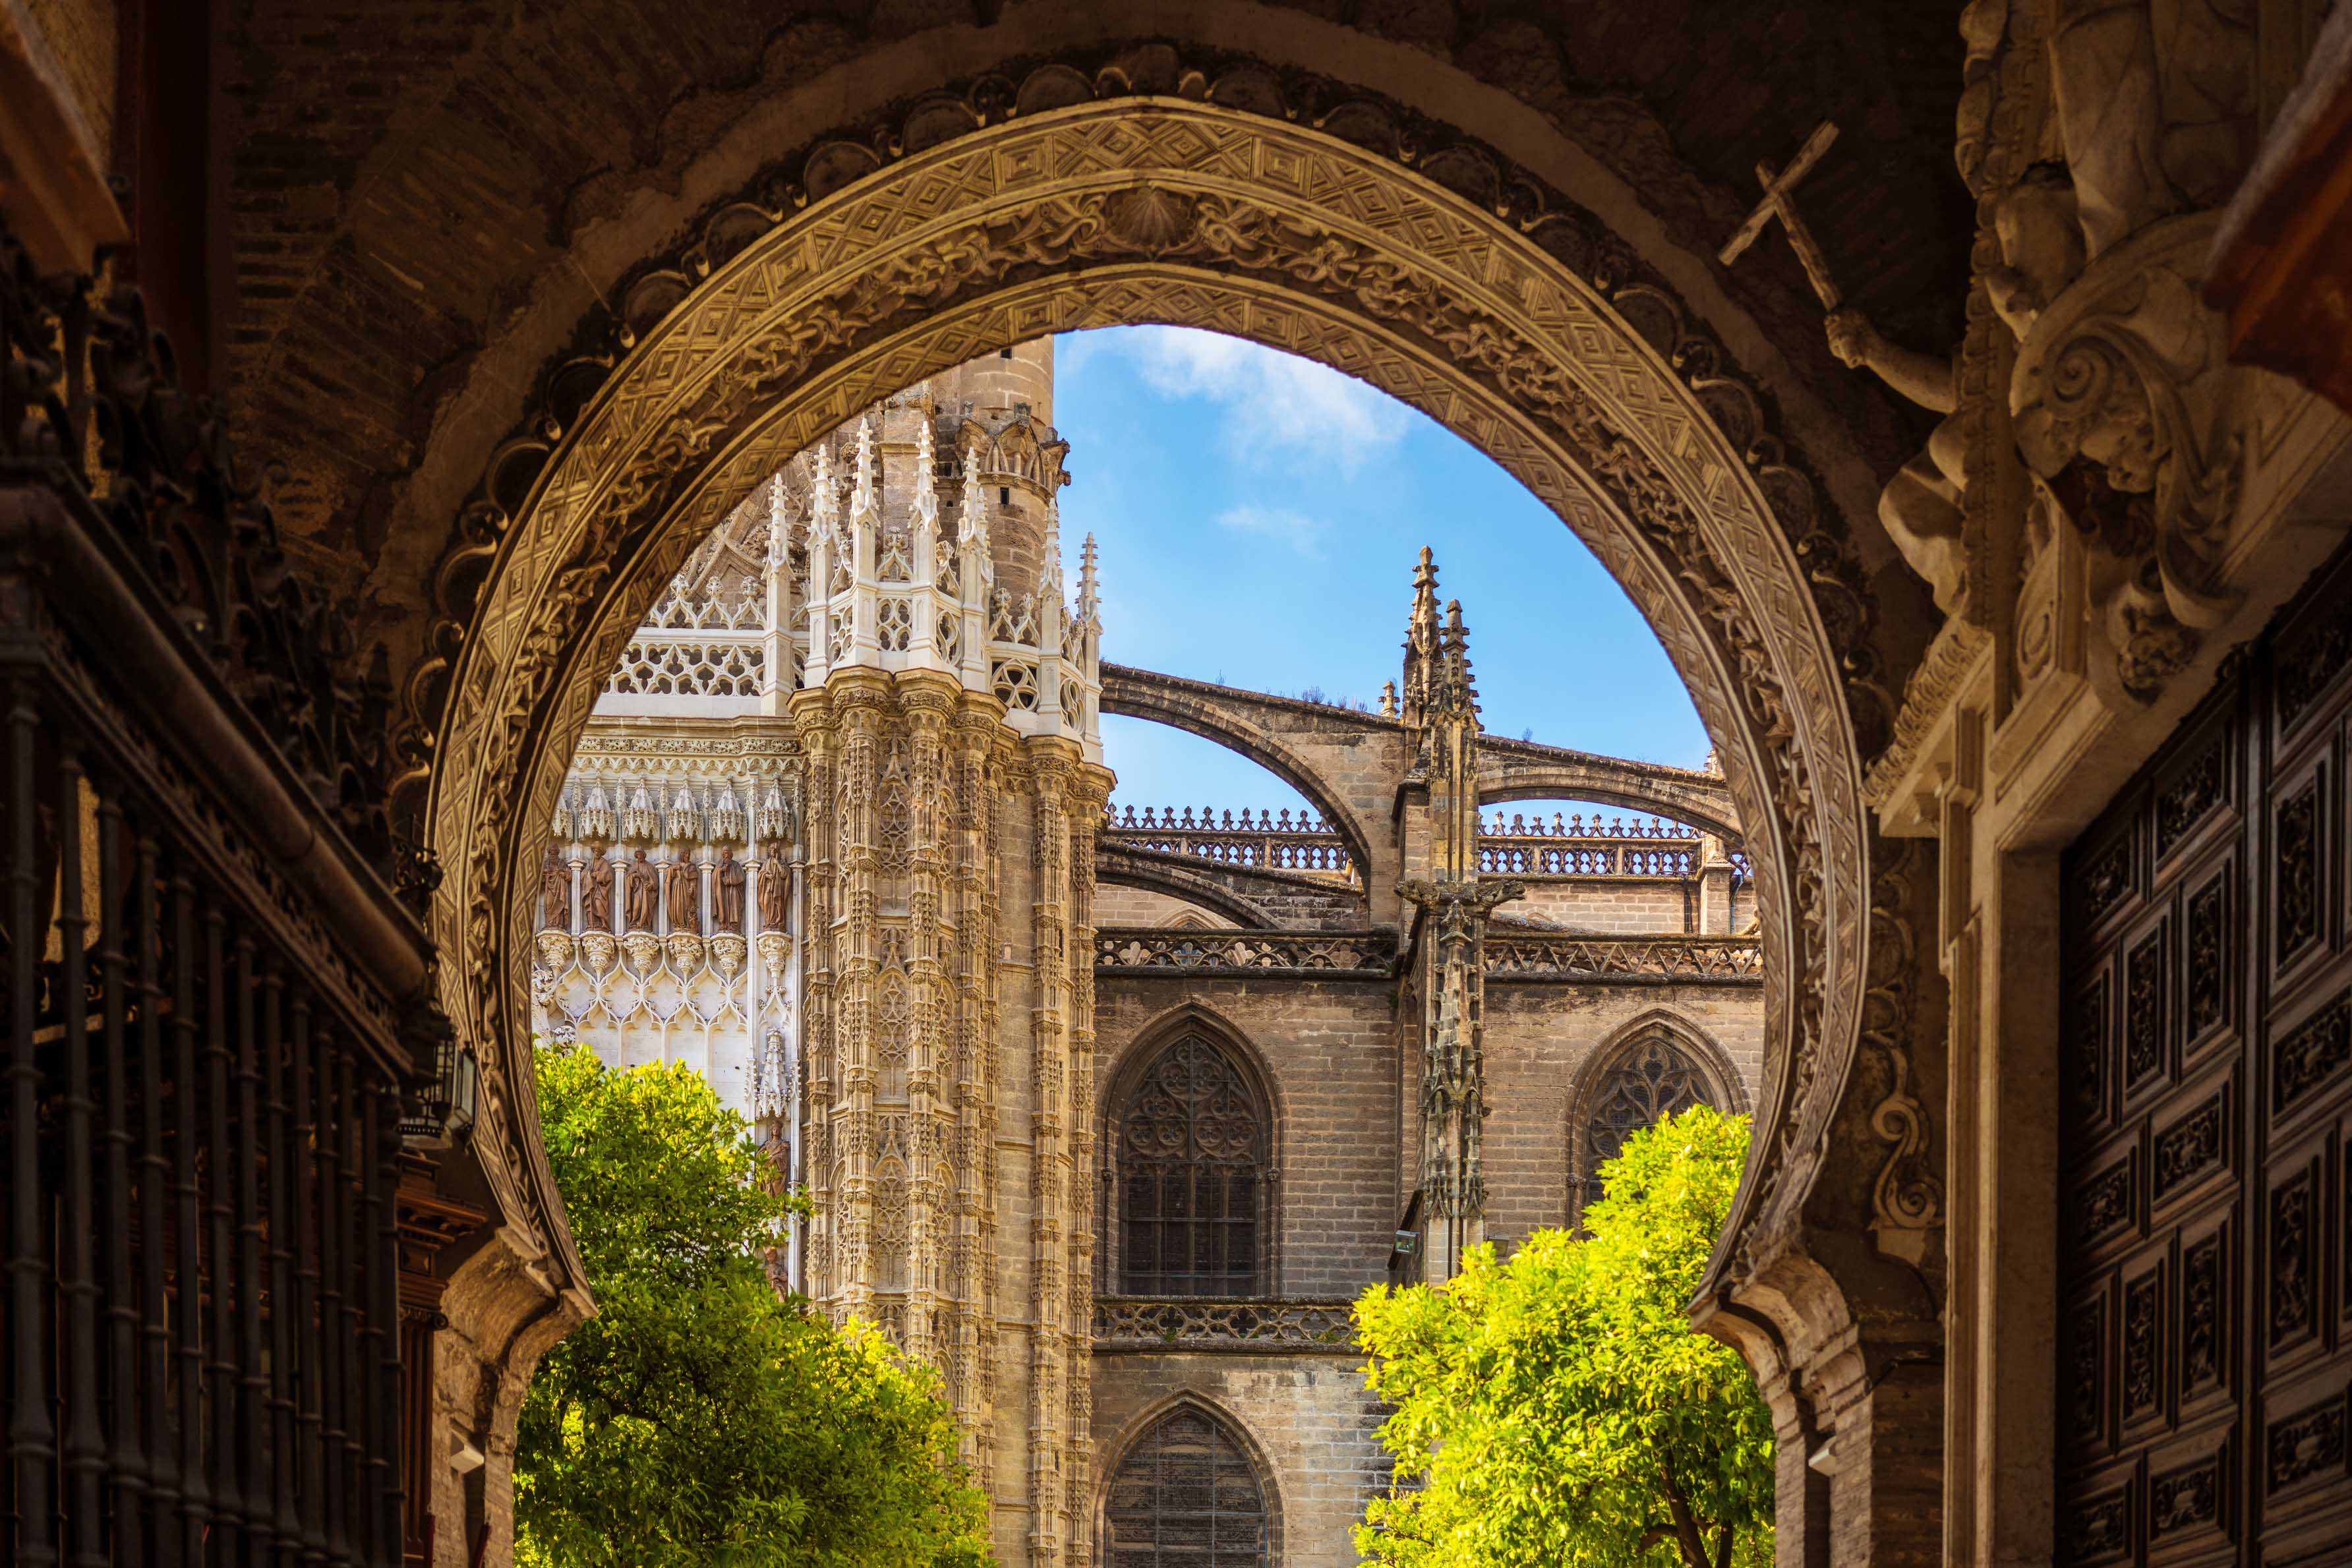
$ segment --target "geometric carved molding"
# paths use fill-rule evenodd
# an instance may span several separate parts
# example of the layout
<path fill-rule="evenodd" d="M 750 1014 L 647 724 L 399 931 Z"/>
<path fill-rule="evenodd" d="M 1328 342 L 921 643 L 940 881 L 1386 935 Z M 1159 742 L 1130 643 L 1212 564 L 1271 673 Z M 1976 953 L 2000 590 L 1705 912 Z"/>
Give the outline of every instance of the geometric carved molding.
<path fill-rule="evenodd" d="M 1457 193 L 1466 163 L 1418 167 L 1290 121 L 1197 101 L 1133 99 L 1030 112 L 948 139 L 819 191 L 815 174 L 843 168 L 837 146 L 806 160 L 806 208 L 739 206 L 728 250 L 704 249 L 707 281 L 688 281 L 549 444 L 504 455 L 487 482 L 488 574 L 444 637 L 448 666 L 412 687 L 414 741 L 430 766 L 424 827 L 446 873 L 433 911 L 447 1008 L 469 1040 L 511 1043 L 523 1034 L 531 877 L 568 753 L 622 647 L 687 551 L 787 456 L 882 395 L 1001 344 L 1087 327 L 1152 320 L 1216 329 L 1337 366 L 1425 411 L 1502 462 L 1591 546 L 1650 619 L 1717 737 L 1759 876 L 1760 931 L 1769 952 L 1765 1125 L 1734 1231 L 1785 1236 L 1818 1165 L 1871 1004 L 1874 1046 L 1907 1031 L 1908 974 L 1868 974 L 1877 930 L 1857 730 L 1877 739 L 1885 714 L 1851 562 L 1717 348 L 1690 335 L 1664 289 L 1623 281 L 1622 248 L 1567 210 L 1510 221 Z M 512 1224 L 562 1249 L 534 1132 L 526 1061 L 494 1050 L 484 1076 L 483 1164 Z"/>

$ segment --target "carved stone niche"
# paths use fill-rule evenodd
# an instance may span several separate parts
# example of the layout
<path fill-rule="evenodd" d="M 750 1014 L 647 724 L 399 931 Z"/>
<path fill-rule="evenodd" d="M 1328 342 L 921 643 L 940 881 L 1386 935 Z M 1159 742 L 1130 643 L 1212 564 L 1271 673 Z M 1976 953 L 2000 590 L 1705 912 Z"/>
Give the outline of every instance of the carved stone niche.
<path fill-rule="evenodd" d="M 2216 215 L 2201 213 L 2153 225 L 2102 256 L 2038 317 L 2020 348 L 2010 392 L 2021 454 L 2038 480 L 2036 505 L 2050 519 L 2048 532 L 2071 528 L 2080 549 L 2081 589 L 2094 634 L 2105 637 L 2108 656 L 2085 649 L 2085 674 L 2112 706 L 2149 701 L 2196 654 L 2204 632 L 2221 623 L 2236 602 L 2217 578 L 2237 503 L 2242 451 L 2240 427 L 2250 392 L 2249 374 L 2226 363 L 2223 324 L 2197 298 Z M 2024 585 L 2029 595 L 2050 592 L 2051 544 L 2033 550 Z M 2021 604 L 2021 625 L 2039 624 L 2031 601 Z"/>

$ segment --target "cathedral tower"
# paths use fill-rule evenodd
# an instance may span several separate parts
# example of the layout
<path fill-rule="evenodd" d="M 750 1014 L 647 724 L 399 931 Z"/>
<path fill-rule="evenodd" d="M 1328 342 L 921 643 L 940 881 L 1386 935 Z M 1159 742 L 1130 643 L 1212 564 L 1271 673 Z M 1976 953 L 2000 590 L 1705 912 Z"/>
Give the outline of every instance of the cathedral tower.
<path fill-rule="evenodd" d="M 761 1127 L 815 1207 L 797 1236 L 790 1278 L 835 1317 L 867 1319 L 941 1374 L 977 1477 L 989 1490 L 1000 1559 L 1041 1568 L 1087 1562 L 1092 1260 L 1094 840 L 1110 787 L 1098 737 L 1100 625 L 1091 538 L 1074 590 L 1065 580 L 1056 505 L 1067 447 L 1052 428 L 1053 350 L 1046 341 L 991 354 L 896 394 L 798 455 L 695 555 L 633 644 L 576 758 L 545 885 L 541 996 L 550 1034 L 586 1039 L 617 1060 L 689 1059 Z"/>

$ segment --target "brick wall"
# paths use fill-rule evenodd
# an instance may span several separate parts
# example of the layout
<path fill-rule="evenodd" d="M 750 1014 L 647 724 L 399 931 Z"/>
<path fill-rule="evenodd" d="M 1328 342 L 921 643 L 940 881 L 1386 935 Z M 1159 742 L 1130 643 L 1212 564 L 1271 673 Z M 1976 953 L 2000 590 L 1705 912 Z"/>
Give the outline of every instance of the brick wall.
<path fill-rule="evenodd" d="M 1152 1352 L 1098 1354 L 1095 1357 L 1094 1427 L 1097 1493 L 1108 1484 L 1127 1444 L 1172 1396 L 1189 1392 L 1235 1419 L 1271 1475 L 1269 1511 L 1277 1521 L 1280 1568 L 1352 1568 L 1359 1562 L 1350 1537 L 1369 1499 L 1387 1487 L 1390 1465 L 1376 1438 L 1384 1408 L 1364 1392 L 1359 1359 L 1339 1355 L 1223 1354 Z"/>
<path fill-rule="evenodd" d="M 1286 1295 L 1349 1295 L 1383 1277 L 1400 1198 L 1394 1126 L 1396 1112 L 1395 1030 L 1389 981 L 1193 980 L 1106 977 L 1098 986 L 1097 1016 L 1098 1091 L 1108 1094 L 1137 1036 L 1181 1003 L 1193 1002 L 1236 1028 L 1273 1078 L 1279 1136 L 1276 1291 Z M 1106 1159 L 1114 1152 L 1108 1135 L 1100 1145 Z"/>
<path fill-rule="evenodd" d="M 1719 1048 L 1752 1107 L 1760 1080 L 1763 1045 L 1762 990 L 1759 986 L 1592 986 L 1489 983 L 1486 992 L 1486 1039 L 1487 1118 L 1484 1164 L 1489 1190 L 1487 1229 L 1491 1239 L 1514 1243 L 1539 1227 L 1563 1225 L 1569 1217 L 1570 1109 L 1596 1056 L 1640 1018 L 1661 1010 Z"/>
<path fill-rule="evenodd" d="M 1097 926 L 1164 926 L 1187 915 L 1200 916 L 1214 925 L 1229 926 L 1234 924 L 1231 917 L 1217 910 L 1157 890 L 1098 883 L 1095 901 Z"/>
<path fill-rule="evenodd" d="M 1695 907 L 1685 883 L 1675 880 L 1570 879 L 1528 883 L 1526 896 L 1500 906 L 1500 917 L 1527 916 L 1558 923 L 1577 930 L 1612 934 L 1655 934 L 1689 932 Z"/>

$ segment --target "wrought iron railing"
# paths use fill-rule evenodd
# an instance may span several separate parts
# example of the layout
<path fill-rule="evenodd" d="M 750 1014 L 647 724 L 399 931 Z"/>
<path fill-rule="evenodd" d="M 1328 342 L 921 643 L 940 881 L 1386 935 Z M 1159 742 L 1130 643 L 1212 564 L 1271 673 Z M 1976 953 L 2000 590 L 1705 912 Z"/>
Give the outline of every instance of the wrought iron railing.
<path fill-rule="evenodd" d="M 427 940 L 378 874 L 398 865 L 386 821 L 383 665 L 354 680 L 342 616 L 286 570 L 268 513 L 237 486 L 213 411 L 180 394 L 131 293 L 93 299 L 88 278 L 37 278 L 10 236 L 0 237 L 0 1016 L 6 1019 L 5 1295 L 0 1295 L 6 1468 L 0 1474 L 0 1561 L 400 1563 L 404 1553 L 402 1338 L 396 1205 L 402 1122 L 447 1042 L 430 994 Z"/>
<path fill-rule="evenodd" d="M 1096 966 L 1100 971 L 1204 974 L 1255 974 L 1272 971 L 1315 971 L 1354 977 L 1385 977 L 1392 973 L 1397 956 L 1397 936 L 1391 931 L 1316 932 L 1108 927 L 1097 932 Z"/>
<path fill-rule="evenodd" d="M 1092 1331 L 1096 1352 L 1208 1352 L 1357 1355 L 1350 1298 L 1258 1298 L 1241 1300 L 1097 1296 L 1093 1308 Z"/>

